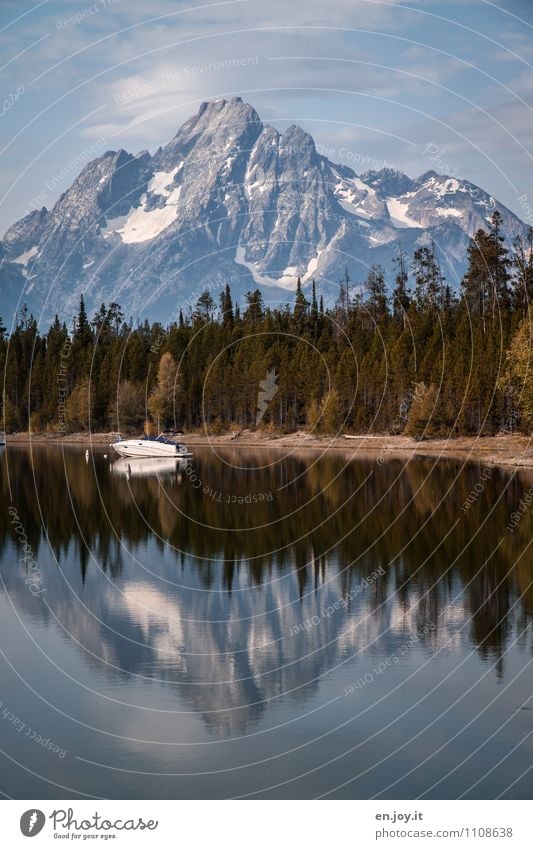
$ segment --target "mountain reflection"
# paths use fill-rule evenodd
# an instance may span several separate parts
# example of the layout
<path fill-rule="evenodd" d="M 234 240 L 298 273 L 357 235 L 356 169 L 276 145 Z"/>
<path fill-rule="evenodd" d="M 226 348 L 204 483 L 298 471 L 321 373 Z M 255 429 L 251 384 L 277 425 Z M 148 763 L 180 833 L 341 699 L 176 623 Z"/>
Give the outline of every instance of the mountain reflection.
<path fill-rule="evenodd" d="M 512 534 L 504 529 L 530 481 L 495 470 L 467 511 L 460 509 L 480 480 L 480 466 L 420 459 L 405 464 L 393 459 L 382 465 L 369 458 L 350 461 L 338 454 L 320 458 L 303 452 L 285 457 L 275 452 L 226 450 L 218 457 L 206 450 L 198 451 L 190 467 L 128 470 L 127 465 L 95 452 L 86 464 L 83 450 L 12 447 L 0 458 L 2 498 L 16 508 L 47 590 L 41 599 L 28 592 L 19 541 L 6 508 L 0 512 L 0 551 L 3 586 L 21 615 L 63 630 L 77 641 L 84 661 L 108 676 L 164 682 L 178 688 L 182 699 L 217 734 L 237 734 L 262 715 L 272 700 L 283 698 L 305 702 L 332 666 L 351 661 L 350 677 L 364 669 L 363 656 L 392 654 L 407 639 L 430 623 L 435 627 L 421 638 L 420 645 L 428 653 L 470 642 L 503 676 L 505 649 L 530 617 L 533 601 L 529 563 L 522 553 L 531 537 L 532 518 L 527 512 Z"/>

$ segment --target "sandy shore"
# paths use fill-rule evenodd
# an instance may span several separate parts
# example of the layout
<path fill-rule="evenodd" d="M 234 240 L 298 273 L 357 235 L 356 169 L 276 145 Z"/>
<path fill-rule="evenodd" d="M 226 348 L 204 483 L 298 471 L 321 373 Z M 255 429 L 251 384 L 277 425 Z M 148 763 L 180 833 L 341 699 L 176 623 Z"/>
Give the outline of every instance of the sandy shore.
<path fill-rule="evenodd" d="M 275 435 L 260 431 L 244 430 L 215 436 L 199 432 L 184 433 L 182 439 L 190 447 L 256 447 L 292 450 L 306 449 L 324 452 L 341 450 L 346 453 L 380 456 L 384 459 L 396 457 L 406 459 L 412 456 L 442 457 L 476 461 L 492 465 L 529 469 L 533 469 L 533 437 L 504 435 L 480 438 L 470 437 L 459 437 L 451 440 L 435 439 L 418 442 L 407 436 L 363 435 L 348 439 L 344 437 L 335 438 L 315 436 L 303 431 L 285 435 Z M 80 445 L 99 447 L 108 446 L 117 436 L 113 433 L 81 433 L 65 435 L 20 433 L 7 438 L 8 444 Z"/>

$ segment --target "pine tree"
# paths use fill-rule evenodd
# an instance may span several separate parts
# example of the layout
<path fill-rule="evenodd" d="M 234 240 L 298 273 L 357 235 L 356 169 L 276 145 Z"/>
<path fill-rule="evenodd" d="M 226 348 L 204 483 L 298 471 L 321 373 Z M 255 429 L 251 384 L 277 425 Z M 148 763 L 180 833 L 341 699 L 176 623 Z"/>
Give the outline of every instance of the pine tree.
<path fill-rule="evenodd" d="M 263 318 L 264 312 L 263 301 L 261 293 L 259 289 L 257 289 L 253 292 L 247 292 L 245 297 L 247 306 L 243 316 L 244 321 L 252 324 L 256 324 Z"/>
<path fill-rule="evenodd" d="M 513 294 L 513 307 L 516 312 L 520 313 L 524 316 L 527 314 L 529 305 L 533 300 L 533 228 L 529 227 L 526 238 L 517 237 L 514 243 L 514 255 L 512 263 L 516 275 L 514 283 Z"/>
<path fill-rule="evenodd" d="M 480 319 L 483 331 L 487 332 L 487 324 L 490 319 L 494 320 L 497 314 L 508 311 L 510 303 L 509 283 L 510 279 L 509 270 L 510 262 L 501 231 L 501 216 L 497 210 L 493 214 L 490 232 L 478 230 L 468 249 L 468 267 L 462 283 L 463 294 L 471 315 Z"/>
<path fill-rule="evenodd" d="M 346 267 L 343 277 L 339 284 L 339 292 L 334 313 L 335 320 L 338 325 L 344 327 L 348 319 L 350 304 L 349 288 L 350 282 L 349 274 Z"/>
<path fill-rule="evenodd" d="M 316 284 L 314 278 L 312 281 L 312 295 L 311 310 L 311 314 L 312 317 L 315 322 L 318 317 L 318 306 L 316 294 Z"/>
<path fill-rule="evenodd" d="M 397 269 L 395 279 L 395 287 L 393 291 L 393 314 L 395 318 L 402 326 L 405 329 L 407 321 L 407 314 L 410 306 L 411 300 L 408 289 L 408 276 L 407 265 L 405 259 L 405 254 L 401 248 L 396 260 Z"/>
<path fill-rule="evenodd" d="M 5 432 L 11 434 L 18 431 L 21 425 L 21 422 L 18 408 L 4 395 L 2 409 L 2 427 Z"/>
<path fill-rule="evenodd" d="M 303 325 L 309 306 L 309 304 L 302 291 L 301 281 L 298 276 L 293 315 L 297 330 L 301 332 Z"/>
<path fill-rule="evenodd" d="M 388 315 L 388 301 L 384 273 L 380 265 L 372 265 L 365 284 L 366 298 L 365 306 L 372 317 L 375 323 L 381 323 Z"/>
<path fill-rule="evenodd" d="M 92 334 L 87 315 L 83 293 L 80 297 L 80 301 L 77 319 L 76 318 L 74 340 L 83 343 L 88 342 L 88 343 L 92 342 Z M 101 309 L 105 310 L 105 305 L 102 304 Z"/>
<path fill-rule="evenodd" d="M 195 308 L 193 312 L 193 321 L 195 322 L 208 323 L 212 321 L 215 308 L 215 303 L 208 289 L 206 287 L 202 292 L 197 300 Z"/>
<path fill-rule="evenodd" d="M 443 305 L 444 287 L 444 280 L 437 257 L 434 242 L 429 246 L 422 246 L 414 252 L 412 265 L 415 281 L 415 298 L 419 311 L 431 313 L 441 309 Z"/>
<path fill-rule="evenodd" d="M 220 297 L 222 321 L 225 327 L 233 327 L 234 322 L 233 305 L 230 288 L 227 283 L 226 286 Z"/>

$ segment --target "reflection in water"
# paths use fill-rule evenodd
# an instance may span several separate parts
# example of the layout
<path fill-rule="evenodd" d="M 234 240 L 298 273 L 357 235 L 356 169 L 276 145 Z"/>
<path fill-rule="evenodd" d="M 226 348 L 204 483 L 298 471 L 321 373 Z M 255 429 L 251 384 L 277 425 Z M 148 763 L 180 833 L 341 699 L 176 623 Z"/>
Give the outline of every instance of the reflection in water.
<path fill-rule="evenodd" d="M 46 591 L 36 597 L 27 590 L 27 567 L 7 510 L 0 511 L 1 571 L 5 611 L 11 602 L 20 620 L 74 652 L 70 662 L 54 642 L 58 666 L 80 665 L 92 691 L 111 690 L 114 699 L 140 708 L 199 717 L 207 740 L 235 739 L 276 723 L 281 711 L 285 724 L 331 701 L 319 734 L 329 733 L 336 712 L 353 711 L 348 699 L 339 700 L 348 685 L 369 674 L 373 685 L 359 688 L 357 705 L 367 703 L 381 723 L 391 706 L 389 698 L 381 716 L 374 703 L 420 668 L 428 669 L 405 688 L 408 707 L 418 697 L 431 700 L 431 688 L 453 675 L 437 705 L 454 702 L 454 675 L 460 695 L 468 689 L 457 670 L 466 662 L 495 687 L 516 664 L 516 651 L 527 649 L 532 602 L 530 562 L 525 551 L 532 529 L 532 516 L 527 513 L 512 534 L 504 530 L 529 481 L 496 470 L 466 511 L 460 510 L 481 478 L 479 466 L 420 459 L 379 465 L 369 458 L 350 462 L 338 455 L 320 458 L 307 454 L 226 450 L 218 457 L 203 449 L 188 469 L 169 460 L 109 460 L 95 452 L 86 465 L 83 451 L 43 447 L 36 449 L 9 448 L 1 463 L 3 503 L 16 506 Z M 148 723 L 144 716 L 139 739 L 162 743 L 182 732 L 184 721 Z M 345 777 L 340 773 L 318 775 L 306 785 L 290 784 L 286 794 L 316 795 Z M 199 795 L 248 792 L 237 783 L 233 790 L 220 779 L 207 791 L 207 780 L 194 791 Z M 267 745 L 283 752 L 303 733 L 296 722 L 289 741 L 283 732 Z M 162 795 L 167 789 L 142 785 L 130 787 L 131 795 Z M 79 692 L 69 693 L 69 715 L 84 711 Z M 375 778 L 374 793 L 388 787 L 388 767 Z M 390 797 L 414 795 L 416 783 L 408 783 Z M 121 762 L 120 753 L 107 751 L 95 761 Z M 279 781 L 299 774 L 295 765 L 275 775 Z M 161 751 L 141 756 L 161 767 Z M 385 660 L 391 668 L 388 679 L 375 671 Z M 141 754 L 127 749 L 134 772 Z M 312 740 L 316 718 L 303 725 Z M 257 789 L 271 784 L 262 772 Z M 216 758 L 203 765 L 216 774 Z M 319 764 L 327 760 L 322 749 L 316 751 Z M 112 782 L 103 794 L 115 794 Z"/>
<path fill-rule="evenodd" d="M 174 477 L 178 483 L 181 483 L 183 471 L 187 468 L 188 461 L 171 458 L 167 459 L 157 458 L 121 458 L 114 461 L 110 466 L 111 472 L 116 475 L 126 476 L 127 478 L 138 477 L 144 478 L 151 477 L 159 478 L 164 477 Z"/>

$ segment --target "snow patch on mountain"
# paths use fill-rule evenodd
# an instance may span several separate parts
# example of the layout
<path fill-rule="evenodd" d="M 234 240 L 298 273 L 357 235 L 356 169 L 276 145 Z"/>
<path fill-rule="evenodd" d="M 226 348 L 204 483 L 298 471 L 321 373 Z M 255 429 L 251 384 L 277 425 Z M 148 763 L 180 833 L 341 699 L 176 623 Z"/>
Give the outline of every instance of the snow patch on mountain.
<path fill-rule="evenodd" d="M 17 257 L 11 260 L 13 262 L 22 266 L 26 267 L 29 261 L 39 253 L 39 246 L 34 246 Z"/>
<path fill-rule="evenodd" d="M 386 203 L 390 218 L 394 226 L 401 228 L 419 228 L 420 224 L 409 217 L 407 213 L 409 209 L 409 203 L 399 199 L 389 198 Z"/>
<path fill-rule="evenodd" d="M 260 272 L 257 264 L 246 260 L 246 248 L 242 246 L 238 246 L 235 255 L 235 262 L 249 270 L 255 283 L 261 286 L 272 287 L 280 287 L 292 291 L 296 290 L 297 278 L 294 273 L 296 269 L 292 268 L 286 268 L 280 278 L 274 278 Z"/>
<path fill-rule="evenodd" d="M 148 192 L 165 197 L 169 197 L 170 193 L 170 188 L 173 182 L 175 176 L 183 165 L 183 161 L 170 171 L 156 171 L 148 184 Z"/>
<path fill-rule="evenodd" d="M 463 214 L 461 210 L 451 207 L 446 208 L 436 208 L 435 212 L 438 216 L 445 217 L 450 217 L 461 218 Z"/>
<path fill-rule="evenodd" d="M 158 172 L 154 177 L 156 189 L 151 192 L 167 198 L 164 206 L 151 209 L 147 209 L 148 196 L 142 196 L 140 205 L 125 216 L 121 216 L 108 221 L 106 227 L 102 231 L 103 238 L 108 238 L 113 234 L 118 235 L 124 244 L 135 244 L 153 240 L 171 225 L 177 216 L 177 208 L 181 193 L 182 187 L 178 186 L 171 191 L 163 187 L 162 172 Z M 168 172 L 165 176 L 169 176 Z"/>

